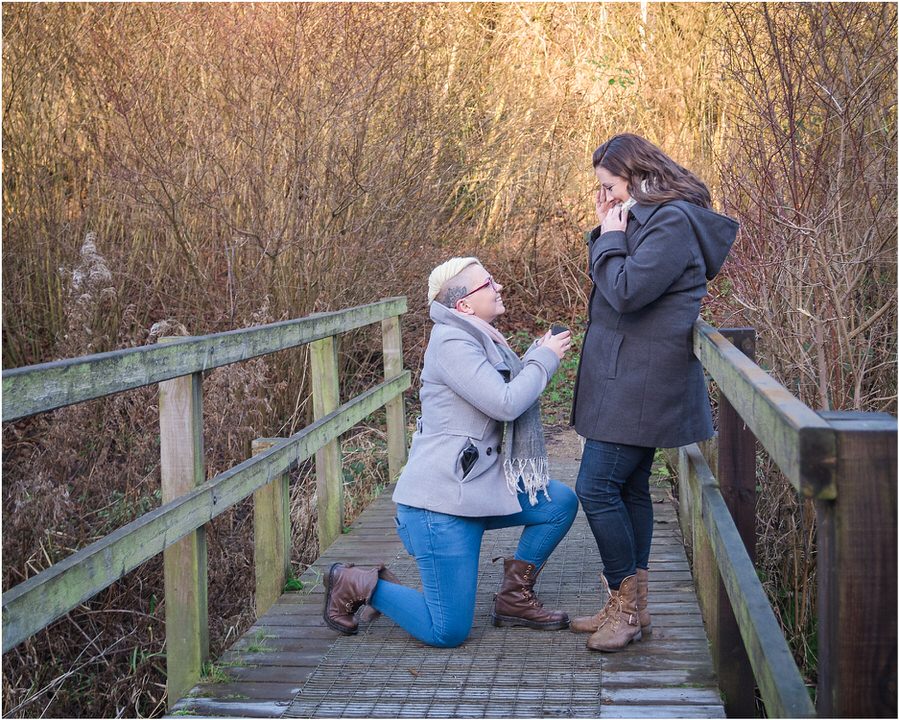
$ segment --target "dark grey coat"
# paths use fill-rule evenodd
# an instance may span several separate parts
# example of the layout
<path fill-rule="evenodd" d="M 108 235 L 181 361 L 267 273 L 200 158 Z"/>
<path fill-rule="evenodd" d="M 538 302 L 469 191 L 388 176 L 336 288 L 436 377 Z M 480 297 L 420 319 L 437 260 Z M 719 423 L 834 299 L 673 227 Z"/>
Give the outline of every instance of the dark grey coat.
<path fill-rule="evenodd" d="M 593 287 L 590 302 L 588 327 L 580 359 L 572 414 L 577 433 L 589 439 L 649 447 L 677 447 L 711 437 L 713 430 L 706 383 L 700 362 L 692 353 L 692 326 L 699 314 L 701 299 L 707 294 L 706 282 L 718 273 L 736 237 L 738 222 L 682 200 L 656 205 L 633 205 L 626 232 L 616 231 L 599 234 L 599 227 L 593 231 L 589 244 Z"/>

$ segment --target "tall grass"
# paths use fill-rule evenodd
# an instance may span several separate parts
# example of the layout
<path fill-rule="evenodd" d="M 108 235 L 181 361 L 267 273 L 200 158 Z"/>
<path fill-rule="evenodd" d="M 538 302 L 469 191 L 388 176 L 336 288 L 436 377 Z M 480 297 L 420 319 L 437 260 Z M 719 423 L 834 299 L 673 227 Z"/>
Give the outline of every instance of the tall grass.
<path fill-rule="evenodd" d="M 709 181 L 714 196 L 744 224 L 738 244 L 706 307 L 713 321 L 755 324 L 765 364 L 811 405 L 895 411 L 895 298 L 885 291 L 895 276 L 895 7 L 885 4 L 813 5 L 629 4 L 65 4 L 3 5 L 3 366 L 9 367 L 154 342 L 160 334 L 214 332 L 407 294 L 411 308 L 403 324 L 406 365 L 417 376 L 428 331 L 424 283 L 431 266 L 451 255 L 477 254 L 506 287 L 505 333 L 534 336 L 555 319 L 582 328 L 589 287 L 581 232 L 592 224 L 590 153 L 608 135 L 627 130 L 643 134 Z M 23 580 L 159 502 L 156 394 L 150 387 L 3 426 L 4 589 Z M 161 571 L 154 560 L 4 657 L 3 712 L 14 715 L 158 715 L 163 708 Z M 248 457 L 252 438 L 294 432 L 311 420 L 306 351 L 296 350 L 213 371 L 204 383 L 206 463 L 210 475 Z M 247 502 L 213 523 L 209 533 L 211 638 L 214 653 L 250 624 L 253 600 L 232 590 L 253 585 Z M 803 592 L 793 607 L 812 607 L 806 562 L 792 573 L 777 570 L 784 536 L 814 553 L 809 515 L 795 500 L 774 512 L 763 505 L 765 566 L 772 594 Z M 383 430 L 377 420 L 346 440 L 345 473 L 352 515 L 386 480 L 380 457 L 357 449 L 380 447 Z M 359 330 L 340 339 L 342 398 L 376 382 L 381 374 L 379 333 Z M 304 466 L 291 481 L 295 569 L 315 557 L 311 470 Z M 783 496 L 764 474 L 763 503 Z M 796 637 L 810 629 L 803 610 Z"/>

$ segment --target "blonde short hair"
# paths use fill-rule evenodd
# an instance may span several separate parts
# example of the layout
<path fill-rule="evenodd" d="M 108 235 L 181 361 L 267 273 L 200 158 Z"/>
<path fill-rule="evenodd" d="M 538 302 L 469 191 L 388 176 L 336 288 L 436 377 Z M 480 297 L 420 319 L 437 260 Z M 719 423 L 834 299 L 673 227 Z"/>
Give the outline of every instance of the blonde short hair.
<path fill-rule="evenodd" d="M 480 265 L 480 261 L 475 257 L 456 257 L 448 260 L 434 268 L 431 272 L 428 279 L 428 303 L 431 304 L 437 297 L 446 284 L 468 267 L 476 264 Z"/>

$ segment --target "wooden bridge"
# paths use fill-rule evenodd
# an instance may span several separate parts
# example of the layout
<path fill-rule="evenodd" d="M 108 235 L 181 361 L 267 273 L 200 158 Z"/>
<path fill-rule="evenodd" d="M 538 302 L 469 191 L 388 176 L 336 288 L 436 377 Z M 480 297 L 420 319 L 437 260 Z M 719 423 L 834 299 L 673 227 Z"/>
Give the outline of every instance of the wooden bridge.
<path fill-rule="evenodd" d="M 486 535 L 475 627 L 462 648 L 441 651 L 416 642 L 382 617 L 353 637 L 338 636 L 321 621 L 321 572 L 335 559 L 363 563 L 387 559 L 405 584 L 417 585 L 417 572 L 394 534 L 389 493 L 379 498 L 343 535 L 339 436 L 379 407 L 387 406 L 389 472 L 395 477 L 405 458 L 406 431 L 402 397 L 411 377 L 403 368 L 399 318 L 406 309 L 405 298 L 269 325 L 3 372 L 3 421 L 159 382 L 162 505 L 2 594 L 4 653 L 162 551 L 165 563 L 168 694 L 172 714 L 307 717 L 551 717 L 711 717 L 755 715 L 756 685 L 768 717 L 896 717 L 896 419 L 885 414 L 813 412 L 753 363 L 754 334 L 748 330 L 719 331 L 699 321 L 694 330 L 694 351 L 720 390 L 717 440 L 670 451 L 669 462 L 678 467 L 678 513 L 663 485 L 656 487 L 656 529 L 650 565 L 650 608 L 657 629 L 653 637 L 613 656 L 586 652 L 582 635 L 493 628 L 485 621 L 500 572 L 486 558 L 510 553 L 517 537 L 515 529 Z M 815 500 L 818 523 L 818 706 L 813 705 L 753 567 L 756 440 L 801 493 Z M 202 446 L 202 375 L 205 370 L 311 342 L 315 422 L 291 437 L 256 441 L 253 457 L 206 482 Z M 197 684 L 208 655 L 204 524 L 250 494 L 255 496 L 257 624 L 214 665 L 216 682 Z M 537 589 L 546 604 L 576 614 L 595 611 L 599 598 L 597 554 L 582 514 L 542 574 Z M 315 454 L 321 557 L 303 577 L 304 591 L 282 594 L 289 565 L 288 469 Z M 340 405 L 334 335 L 374 323 L 383 325 L 385 382 Z M 554 475 L 573 483 L 580 446 L 569 432 L 551 442 Z"/>
<path fill-rule="evenodd" d="M 382 494 L 303 576 L 304 591 L 287 593 L 221 658 L 215 680 L 197 685 L 172 710 L 205 716 L 304 717 L 719 717 L 725 716 L 680 533 L 666 484 L 654 483 L 655 532 L 650 575 L 654 631 L 652 638 L 612 656 L 586 651 L 586 635 L 493 627 L 488 617 L 502 572 L 490 559 L 514 553 L 521 528 L 489 532 L 484 536 L 474 627 L 465 645 L 455 649 L 434 649 L 415 640 L 383 616 L 354 636 L 344 637 L 329 629 L 322 619 L 322 575 L 333 562 L 373 563 L 386 560 L 404 584 L 420 587 L 417 569 L 396 535 L 390 492 Z M 601 565 L 583 512 L 579 512 L 576 522 L 543 570 L 537 589 L 545 605 L 575 614 L 594 614 L 601 603 L 599 576 Z M 573 486 L 577 473 L 581 442 L 571 430 L 548 439 L 553 474 Z"/>

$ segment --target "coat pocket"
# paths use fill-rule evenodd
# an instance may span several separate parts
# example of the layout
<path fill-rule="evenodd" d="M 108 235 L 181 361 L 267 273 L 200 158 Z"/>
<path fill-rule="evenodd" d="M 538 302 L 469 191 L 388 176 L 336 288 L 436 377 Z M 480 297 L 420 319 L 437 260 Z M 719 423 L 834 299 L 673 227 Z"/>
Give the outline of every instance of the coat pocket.
<path fill-rule="evenodd" d="M 469 441 L 460 454 L 459 459 L 460 467 L 463 481 L 468 476 L 478 459 L 479 455 L 479 450 L 470 440 Z"/>
<path fill-rule="evenodd" d="M 482 440 L 488 432 L 491 423 L 497 422 L 466 403 L 462 405 L 457 403 L 451 410 L 452 416 L 447 421 L 443 429 L 446 434 L 458 437 L 466 437 L 476 441 Z"/>
<path fill-rule="evenodd" d="M 624 336 L 618 333 L 612 333 L 609 338 L 607 349 L 606 364 L 606 378 L 611 379 L 617 377 L 617 368 L 620 351 Z"/>

